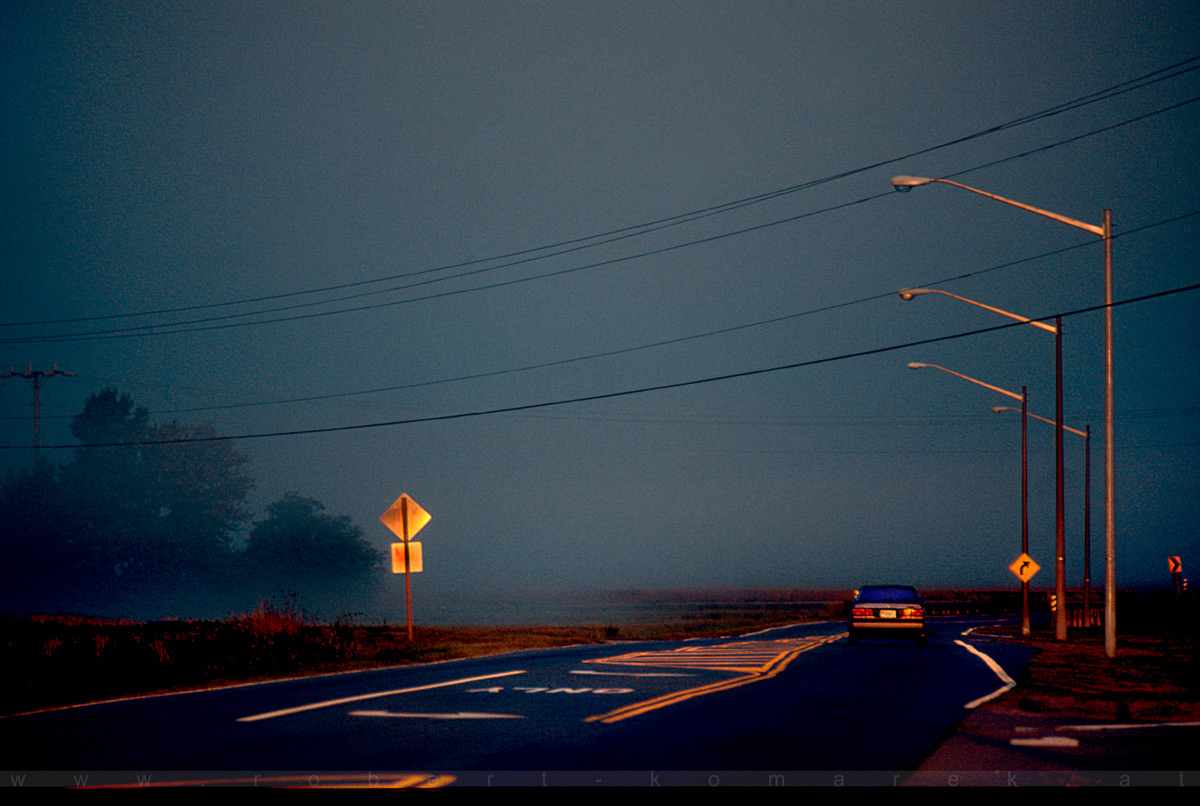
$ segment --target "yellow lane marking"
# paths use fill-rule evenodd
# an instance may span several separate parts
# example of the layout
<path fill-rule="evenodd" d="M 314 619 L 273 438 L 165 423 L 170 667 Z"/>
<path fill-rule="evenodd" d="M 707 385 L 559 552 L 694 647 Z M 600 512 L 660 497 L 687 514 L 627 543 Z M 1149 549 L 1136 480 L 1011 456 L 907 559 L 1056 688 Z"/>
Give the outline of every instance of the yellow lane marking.
<path fill-rule="evenodd" d="M 683 650 L 633 653 L 589 662 L 613 664 L 744 672 L 741 677 L 671 693 L 645 701 L 628 705 L 606 713 L 585 718 L 585 722 L 613 723 L 707 694 L 730 689 L 772 678 L 782 672 L 793 659 L 803 653 L 843 637 L 839 634 L 825 637 L 774 641 L 739 642 L 711 647 L 694 647 Z"/>

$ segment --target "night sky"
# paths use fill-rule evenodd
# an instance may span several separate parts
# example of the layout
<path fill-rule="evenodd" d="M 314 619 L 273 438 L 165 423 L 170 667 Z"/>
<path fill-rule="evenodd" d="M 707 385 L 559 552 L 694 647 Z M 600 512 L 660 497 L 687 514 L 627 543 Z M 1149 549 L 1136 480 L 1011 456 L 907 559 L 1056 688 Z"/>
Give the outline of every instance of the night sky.
<path fill-rule="evenodd" d="M 1182 555 L 1185 575 L 1200 563 L 1200 292 L 1200 148 L 1200 7 L 1193 3 L 449 2 L 6 2 L 0 5 L 0 182 L 0 365 L 71 372 L 42 386 L 42 450 L 62 460 L 75 445 L 67 426 L 87 395 L 114 386 L 162 419 L 211 424 L 250 457 L 255 511 L 292 489 L 354 519 L 381 550 L 392 540 L 377 517 L 404 491 L 432 514 L 413 594 L 422 601 L 533 591 L 683 588 L 852 587 L 891 580 L 930 588 L 1017 583 L 1007 568 L 1020 551 L 1020 418 L 1009 398 L 913 362 L 932 363 L 1030 397 L 1030 412 L 1054 418 L 1054 337 L 1027 325 L 958 337 L 1011 321 L 939 294 L 902 302 L 897 289 L 932 286 L 1027 317 L 1064 318 L 1065 424 L 1092 428 L 1092 581 L 1104 579 L 1102 244 L 1097 236 L 944 184 L 893 192 L 895 174 L 943 177 L 1096 225 L 1112 209 L 1115 300 L 1175 292 L 1115 309 L 1117 563 L 1119 584 L 1168 586 L 1167 557 Z M 1054 427 L 1029 423 L 1031 549 L 1042 590 L 1053 586 Z M 20 377 L 0 382 L 0 470 L 29 463 L 33 438 L 32 390 Z M 1067 583 L 1082 580 L 1083 439 L 1066 435 Z"/>

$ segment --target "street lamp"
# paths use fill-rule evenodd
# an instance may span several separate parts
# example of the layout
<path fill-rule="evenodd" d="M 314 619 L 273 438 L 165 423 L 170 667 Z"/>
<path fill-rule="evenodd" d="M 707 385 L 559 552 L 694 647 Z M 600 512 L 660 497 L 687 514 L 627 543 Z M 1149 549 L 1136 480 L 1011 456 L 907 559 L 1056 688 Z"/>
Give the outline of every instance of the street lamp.
<path fill-rule="evenodd" d="M 1115 625 L 1116 621 L 1115 540 L 1115 480 L 1112 305 L 1113 301 L 1112 266 L 1112 225 L 1110 209 L 1103 209 L 1103 222 L 1100 227 L 945 179 L 900 175 L 892 179 L 893 187 L 899 191 L 907 191 L 913 188 L 937 182 L 951 185 L 1086 231 L 1102 238 L 1104 255 L 1105 311 L 1105 513 L 1105 615 L 1104 624 L 1106 657 L 1113 658 L 1116 653 Z M 1062 432 L 1060 419 L 1059 426 L 1059 440 Z"/>
<path fill-rule="evenodd" d="M 1083 625 L 1087 627 L 1091 627 L 1090 526 L 1090 424 L 1083 431 L 1064 425 L 1062 430 L 1084 437 L 1085 445 L 1084 523 L 1083 599 L 1084 611 Z M 1055 425 L 1054 421 L 1025 411 L 1024 416 Z M 1009 411 L 1020 412 L 1014 407 L 1000 406 L 992 408 L 994 413 Z"/>
<path fill-rule="evenodd" d="M 1028 486 L 1027 463 L 1027 439 L 1026 418 L 1022 417 L 1022 555 L 1028 556 L 1029 545 L 1028 540 Z M 912 362 L 907 365 L 909 369 L 934 368 L 1021 401 L 1023 413 L 1027 412 L 1027 389 L 1023 386 L 1020 395 L 939 366 L 925 363 Z M 1029 636 L 1031 632 L 1029 604 L 1029 582 L 1022 578 L 1022 618 L 1021 631 L 1023 636 Z"/>
<path fill-rule="evenodd" d="M 897 293 L 906 301 L 923 294 L 938 293 L 1037 327 L 1055 334 L 1056 358 L 1056 408 L 1059 430 L 1056 442 L 1056 519 L 1055 542 L 1055 584 L 1057 600 L 1065 605 L 1066 599 L 1065 570 L 1065 534 L 1064 515 L 1065 505 L 1063 491 L 1062 416 L 1062 332 L 1061 317 L 1056 317 L 1054 327 L 957 295 L 936 289 L 907 289 Z M 1067 625 L 1066 606 L 1055 609 L 1055 626 L 1056 640 L 1065 641 L 1067 637 Z"/>
<path fill-rule="evenodd" d="M 1057 329 L 1053 326 L 996 308 L 985 304 L 938 289 L 913 288 L 902 290 L 896 293 L 905 301 L 909 301 L 918 296 L 928 294 L 939 294 L 959 300 L 1039 328 L 1048 332 L 1057 334 Z"/>

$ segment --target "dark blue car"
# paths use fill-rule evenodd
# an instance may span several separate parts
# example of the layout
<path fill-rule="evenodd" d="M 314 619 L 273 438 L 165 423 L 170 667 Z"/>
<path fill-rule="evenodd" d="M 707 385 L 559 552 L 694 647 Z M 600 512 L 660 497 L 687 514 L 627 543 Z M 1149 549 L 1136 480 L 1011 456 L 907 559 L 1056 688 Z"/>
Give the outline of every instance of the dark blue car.
<path fill-rule="evenodd" d="M 863 637 L 915 638 L 921 646 L 926 646 L 929 633 L 923 599 L 914 587 L 900 585 L 875 585 L 863 587 L 857 594 L 851 606 L 848 627 L 850 644 L 854 645 Z"/>

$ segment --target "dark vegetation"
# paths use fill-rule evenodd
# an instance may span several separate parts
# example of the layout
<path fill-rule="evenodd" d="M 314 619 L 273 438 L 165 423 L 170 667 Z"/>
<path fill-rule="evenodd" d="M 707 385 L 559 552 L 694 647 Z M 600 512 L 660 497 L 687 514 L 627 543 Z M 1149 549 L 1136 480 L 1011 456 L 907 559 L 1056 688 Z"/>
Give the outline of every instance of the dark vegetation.
<path fill-rule="evenodd" d="M 252 610 L 258 601 L 287 592 L 329 615 L 348 610 L 361 611 L 377 592 L 383 557 L 348 518 L 327 513 L 320 502 L 289 491 L 256 521 L 247 507 L 247 496 L 254 486 L 246 457 L 206 425 L 192 425 L 173 420 L 157 423 L 127 395 L 109 389 L 88 397 L 82 412 L 72 419 L 71 432 L 82 445 L 60 464 L 39 456 L 29 468 L 10 474 L 0 487 L 0 534 L 7 581 L 0 594 L 0 612 L 19 616 L 54 611 L 148 619 L 171 614 L 210 617 Z"/>
<path fill-rule="evenodd" d="M 1028 711 L 1121 720 L 1200 719 L 1200 600 L 1190 591 L 1181 596 L 1167 590 L 1118 598 L 1117 654 L 1113 659 L 1105 656 L 1103 628 L 1071 629 L 1066 643 L 1055 641 L 1053 628 L 1035 629 L 1029 639 L 1021 639 L 1018 626 L 987 630 L 1017 640 L 1026 640 L 1039 650 L 1029 664 L 1018 686 L 996 702 L 998 706 Z"/>

